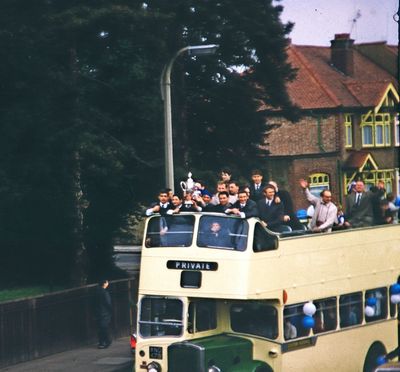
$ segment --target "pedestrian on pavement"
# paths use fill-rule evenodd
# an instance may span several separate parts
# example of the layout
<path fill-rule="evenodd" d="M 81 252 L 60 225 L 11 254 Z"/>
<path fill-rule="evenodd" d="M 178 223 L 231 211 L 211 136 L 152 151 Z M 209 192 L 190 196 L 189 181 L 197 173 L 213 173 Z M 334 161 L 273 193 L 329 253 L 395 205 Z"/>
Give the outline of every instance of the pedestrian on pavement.
<path fill-rule="evenodd" d="M 98 286 L 96 289 L 96 298 L 95 296 L 96 304 L 95 313 L 98 330 L 98 342 L 99 340 L 98 348 L 103 349 L 109 347 L 111 344 L 111 338 L 109 332 L 109 328 L 111 320 L 112 314 L 112 304 L 110 295 L 107 289 L 109 285 L 109 281 L 105 279 L 100 281 Z"/>

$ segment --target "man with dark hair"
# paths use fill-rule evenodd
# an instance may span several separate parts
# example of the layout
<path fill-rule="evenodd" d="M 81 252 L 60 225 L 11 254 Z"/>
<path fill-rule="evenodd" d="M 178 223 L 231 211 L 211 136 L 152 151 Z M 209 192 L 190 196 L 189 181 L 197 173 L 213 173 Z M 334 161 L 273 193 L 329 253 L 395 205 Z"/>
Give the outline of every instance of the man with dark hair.
<path fill-rule="evenodd" d="M 283 220 L 284 212 L 283 203 L 275 203 L 275 188 L 271 185 L 266 185 L 263 190 L 264 198 L 258 201 L 257 205 L 258 209 L 259 218 L 264 222 L 267 228 L 273 231 L 278 232 L 282 232 L 289 228 L 283 225 Z"/>
<path fill-rule="evenodd" d="M 323 190 L 320 194 L 321 198 L 312 195 L 308 188 L 308 182 L 302 178 L 299 182 L 305 194 L 308 201 L 314 206 L 315 210 L 310 223 L 310 227 L 313 232 L 332 232 L 332 227 L 337 221 L 337 209 L 336 205 L 332 201 L 332 197 L 331 192 L 327 189 Z"/>
<path fill-rule="evenodd" d="M 166 189 L 161 189 L 159 193 L 158 198 L 158 202 L 153 203 L 145 212 L 146 216 L 150 216 L 153 214 L 158 213 L 162 215 L 162 216 L 166 215 L 168 210 L 173 209 L 173 205 L 170 202 L 170 198 L 169 191 Z"/>
<path fill-rule="evenodd" d="M 229 201 L 232 204 L 236 203 L 236 202 L 238 199 L 239 185 L 237 181 L 231 180 L 228 185 Z"/>
<path fill-rule="evenodd" d="M 222 168 L 219 174 L 220 176 L 220 180 L 221 180 L 226 183 L 229 183 L 231 179 L 232 175 L 232 171 L 229 168 L 225 167 L 223 168 Z"/>
<path fill-rule="evenodd" d="M 232 207 L 225 210 L 225 214 L 231 214 L 239 216 L 243 218 L 257 217 L 258 213 L 257 204 L 252 200 L 250 200 L 246 190 L 240 189 L 238 193 L 238 202 L 234 203 Z"/>
<path fill-rule="evenodd" d="M 225 213 L 226 209 L 231 208 L 233 204 L 229 203 L 229 195 L 227 191 L 223 191 L 218 194 L 219 202 L 219 204 L 215 206 L 214 207 L 212 211 L 215 212 L 221 213 Z"/>
<path fill-rule="evenodd" d="M 251 199 L 257 202 L 258 201 L 262 199 L 263 199 L 263 190 L 265 185 L 263 182 L 263 176 L 262 172 L 258 169 L 254 169 L 251 173 L 251 177 L 252 181 L 249 186 L 250 190 L 250 199 Z"/>
<path fill-rule="evenodd" d="M 107 290 L 109 284 L 108 280 L 101 280 L 96 290 L 95 301 L 96 299 L 96 306 L 95 313 L 98 330 L 98 342 L 99 340 L 98 348 L 103 349 L 109 347 L 111 343 L 111 338 L 109 334 L 109 326 L 111 321 L 112 313 L 112 306 L 110 294 Z"/>

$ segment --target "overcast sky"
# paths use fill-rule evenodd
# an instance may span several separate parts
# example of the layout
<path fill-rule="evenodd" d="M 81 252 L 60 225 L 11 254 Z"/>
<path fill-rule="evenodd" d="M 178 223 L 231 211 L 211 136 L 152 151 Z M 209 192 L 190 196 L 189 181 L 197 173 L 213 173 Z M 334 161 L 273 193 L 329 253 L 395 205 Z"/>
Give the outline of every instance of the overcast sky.
<path fill-rule="evenodd" d="M 323 45 L 328 46 L 336 33 L 351 33 L 351 37 L 358 43 L 362 43 L 376 41 L 387 41 L 388 44 L 394 45 L 398 45 L 398 24 L 393 19 L 393 15 L 397 12 L 399 5 L 397 0 L 283 0 L 275 3 L 285 6 L 281 17 L 283 22 L 291 21 L 295 23 L 294 28 L 290 36 L 292 40 L 293 44 L 314 45 Z"/>

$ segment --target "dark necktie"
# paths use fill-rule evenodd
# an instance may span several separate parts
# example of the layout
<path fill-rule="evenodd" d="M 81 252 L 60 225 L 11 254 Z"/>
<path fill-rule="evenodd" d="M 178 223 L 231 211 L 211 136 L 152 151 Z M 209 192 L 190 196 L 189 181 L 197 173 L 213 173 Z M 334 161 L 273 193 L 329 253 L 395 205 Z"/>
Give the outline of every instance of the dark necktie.
<path fill-rule="evenodd" d="M 356 197 L 356 206 L 359 206 L 360 204 L 361 198 L 361 194 L 357 194 Z"/>

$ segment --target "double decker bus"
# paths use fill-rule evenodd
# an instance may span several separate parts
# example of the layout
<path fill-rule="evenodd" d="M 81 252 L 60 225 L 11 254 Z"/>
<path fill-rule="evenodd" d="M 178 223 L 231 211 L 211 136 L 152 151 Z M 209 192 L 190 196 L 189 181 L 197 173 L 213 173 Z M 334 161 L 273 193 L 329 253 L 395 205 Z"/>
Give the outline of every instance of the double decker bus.
<path fill-rule="evenodd" d="M 264 372 L 274 371 L 373 371 L 379 357 L 396 348 L 398 340 L 396 294 L 393 290 L 400 274 L 400 225 L 389 225 L 319 234 L 301 233 L 277 234 L 266 229 L 258 218 L 243 219 L 214 213 L 182 213 L 165 217 L 157 215 L 150 217 L 146 222 L 142 251 L 138 299 L 137 341 L 135 360 L 135 371 L 201 372 L 234 371 Z"/>

